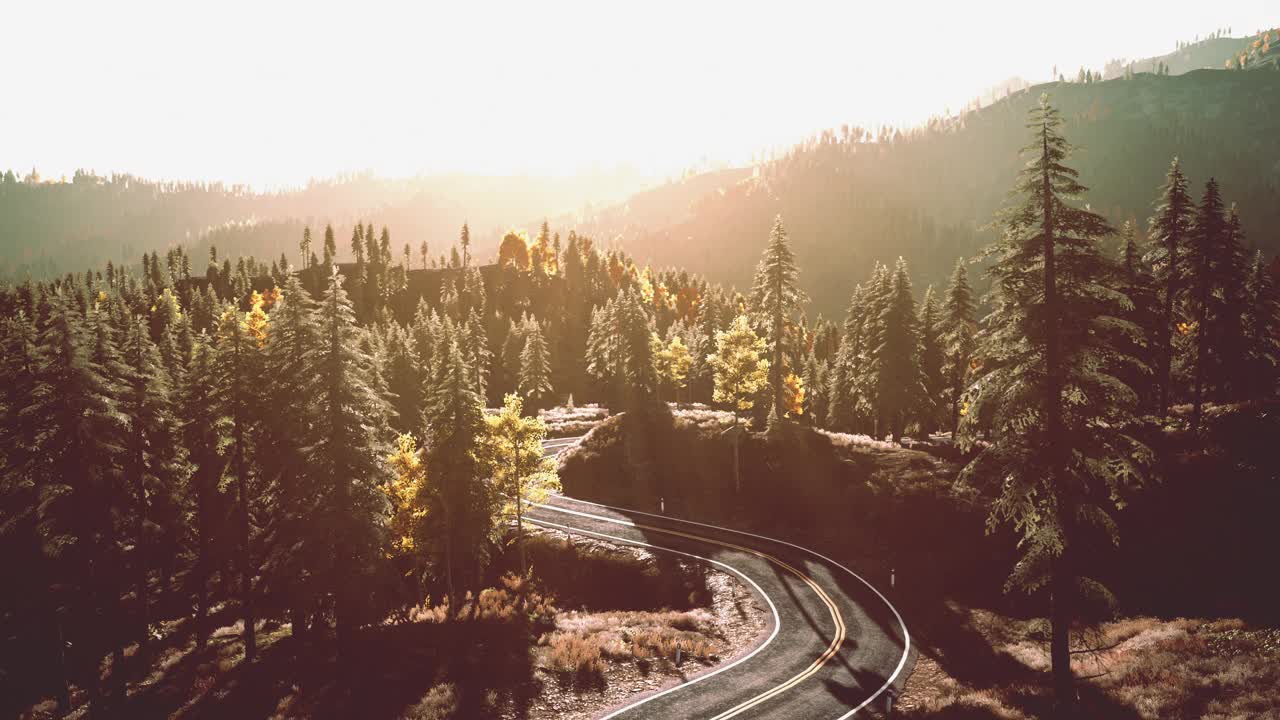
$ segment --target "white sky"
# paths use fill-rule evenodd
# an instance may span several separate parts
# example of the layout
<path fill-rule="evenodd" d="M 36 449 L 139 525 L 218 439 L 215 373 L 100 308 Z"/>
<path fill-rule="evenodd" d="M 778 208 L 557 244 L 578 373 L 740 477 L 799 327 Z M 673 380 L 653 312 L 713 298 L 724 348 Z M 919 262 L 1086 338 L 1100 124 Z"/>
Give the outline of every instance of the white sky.
<path fill-rule="evenodd" d="M 217 179 L 273 187 L 365 168 L 389 176 L 455 170 L 483 173 L 567 173 L 622 164 L 665 175 L 704 161 L 742 162 L 758 149 L 789 144 L 814 131 L 843 123 L 913 123 L 962 104 L 1011 75 L 1046 81 L 1055 63 L 1067 73 L 1082 65 L 1099 68 L 1112 57 L 1140 57 L 1169 52 L 1175 44 L 1229 25 L 1237 36 L 1280 22 L 1276 1 L 1102 0 L 1044 3 L 946 0 L 812 2 L 792 0 L 717 2 L 691 0 L 448 2 L 273 2 L 265 0 L 79 2 L 4 0 L 0 16 L 0 89 L 0 168 L 37 169 L 48 178 L 82 167 L 166 178 Z"/>

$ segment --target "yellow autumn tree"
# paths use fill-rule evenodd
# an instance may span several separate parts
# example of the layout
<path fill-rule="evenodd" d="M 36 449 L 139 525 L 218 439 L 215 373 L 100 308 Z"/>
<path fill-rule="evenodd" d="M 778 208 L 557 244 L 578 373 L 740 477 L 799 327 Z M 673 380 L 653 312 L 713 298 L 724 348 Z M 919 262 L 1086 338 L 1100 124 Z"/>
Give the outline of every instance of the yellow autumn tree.
<path fill-rule="evenodd" d="M 412 435 L 404 434 L 398 437 L 395 450 L 388 456 L 387 462 L 392 472 L 392 481 L 381 488 L 389 500 L 391 512 L 386 521 L 391 537 L 391 550 L 394 555 L 414 555 L 420 546 L 427 509 L 426 465 L 417 449 L 415 440 Z"/>
<path fill-rule="evenodd" d="M 793 372 L 786 374 L 784 381 L 784 405 L 788 416 L 799 416 L 803 414 L 806 391 L 802 378 Z"/>
<path fill-rule="evenodd" d="M 517 530 L 516 542 L 519 551 L 522 577 L 528 572 L 523 539 L 523 508 L 525 503 L 542 503 L 553 493 L 561 490 L 554 460 L 545 456 L 541 444 L 547 433 L 545 422 L 539 417 L 523 417 L 523 401 L 517 394 L 506 394 L 502 411 L 485 417 L 487 436 L 482 447 L 493 470 L 495 480 L 507 499 L 503 508 L 503 516 L 515 518 Z"/>
<path fill-rule="evenodd" d="M 713 401 L 728 404 L 735 410 L 735 420 L 738 412 L 753 409 L 755 396 L 768 384 L 769 361 L 764 358 L 766 343 L 751 327 L 745 314 L 739 314 L 728 329 L 716 333 L 716 352 L 708 355 L 707 359 L 713 370 L 714 384 Z"/>
<path fill-rule="evenodd" d="M 692 356 L 680 335 L 674 335 L 671 340 L 665 347 L 661 347 L 655 354 L 655 359 L 660 378 L 675 389 L 676 401 L 679 402 L 681 391 L 687 386 L 688 376 L 692 362 Z"/>
<path fill-rule="evenodd" d="M 269 317 L 263 308 L 264 298 L 256 289 L 251 295 L 251 309 L 245 316 L 244 324 L 247 332 L 260 349 L 265 346 L 269 324 Z"/>
<path fill-rule="evenodd" d="M 498 262 L 500 266 L 510 264 L 520 270 L 526 271 L 530 269 L 531 263 L 528 238 L 524 234 L 513 230 L 508 232 L 503 238 L 500 244 Z"/>

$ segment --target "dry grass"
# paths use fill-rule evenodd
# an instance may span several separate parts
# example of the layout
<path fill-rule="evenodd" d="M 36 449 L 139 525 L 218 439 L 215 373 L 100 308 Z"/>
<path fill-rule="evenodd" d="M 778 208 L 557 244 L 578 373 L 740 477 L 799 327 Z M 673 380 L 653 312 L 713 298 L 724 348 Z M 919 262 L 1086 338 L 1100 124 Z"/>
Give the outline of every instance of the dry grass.
<path fill-rule="evenodd" d="M 488 622 L 525 624 L 535 631 L 554 626 L 557 610 L 554 596 L 546 593 L 535 583 L 508 572 L 499 580 L 499 587 L 483 589 L 476 598 L 469 592 L 462 598 L 456 619 Z M 410 622 L 442 623 L 450 618 L 448 598 L 435 605 L 428 596 L 423 603 L 409 609 L 404 617 Z"/>
<path fill-rule="evenodd" d="M 735 421 L 733 413 L 709 408 L 704 405 L 693 404 L 685 406 L 681 406 L 672 413 L 678 427 L 693 427 L 703 431 L 718 432 L 733 426 Z"/>
<path fill-rule="evenodd" d="M 405 711 L 402 720 L 445 720 L 454 716 L 457 709 L 457 698 L 455 686 L 451 684 L 442 684 L 434 687 L 419 701 Z"/>
<path fill-rule="evenodd" d="M 1210 621 L 1187 619 L 1163 620 L 1142 616 L 1106 623 L 1077 641 L 1099 651 L 1074 656 L 1072 669 L 1080 680 L 1082 703 L 1088 718 L 1140 718 L 1144 720 L 1179 720 L 1197 718 L 1280 719 L 1280 628 L 1253 628 L 1237 619 Z M 959 679 L 965 663 L 976 659 L 922 657 L 899 706 L 907 718 L 972 717 L 1020 720 L 1032 718 L 1049 702 L 1048 679 L 1049 661 L 1043 622 L 1014 620 L 983 611 L 969 613 L 970 626 L 990 643 L 990 649 L 998 659 L 1014 662 L 1001 676 Z"/>
<path fill-rule="evenodd" d="M 550 671 L 585 678 L 598 679 L 603 675 L 606 661 L 617 662 L 663 660 L 675 663 L 678 648 L 681 662 L 688 658 L 709 664 L 719 658 L 720 647 L 712 616 L 705 609 L 686 612 L 654 612 L 570 613 L 562 616 L 554 631 L 543 636 L 540 640 L 542 665 Z"/>
<path fill-rule="evenodd" d="M 572 407 L 563 406 L 538 411 L 538 415 L 546 424 L 549 438 L 571 437 L 584 434 L 589 431 L 610 415 L 608 409 L 595 404 L 590 404 Z"/>

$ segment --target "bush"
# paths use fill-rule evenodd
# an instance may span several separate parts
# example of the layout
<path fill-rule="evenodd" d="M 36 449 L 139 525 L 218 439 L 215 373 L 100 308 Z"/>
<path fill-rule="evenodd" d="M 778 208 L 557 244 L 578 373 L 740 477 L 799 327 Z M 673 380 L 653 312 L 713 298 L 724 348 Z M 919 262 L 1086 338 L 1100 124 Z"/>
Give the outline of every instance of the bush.
<path fill-rule="evenodd" d="M 433 687 L 419 702 L 408 708 L 402 717 L 403 720 L 446 720 L 452 717 L 457 709 L 457 699 L 455 686 L 451 684 L 444 684 Z"/>

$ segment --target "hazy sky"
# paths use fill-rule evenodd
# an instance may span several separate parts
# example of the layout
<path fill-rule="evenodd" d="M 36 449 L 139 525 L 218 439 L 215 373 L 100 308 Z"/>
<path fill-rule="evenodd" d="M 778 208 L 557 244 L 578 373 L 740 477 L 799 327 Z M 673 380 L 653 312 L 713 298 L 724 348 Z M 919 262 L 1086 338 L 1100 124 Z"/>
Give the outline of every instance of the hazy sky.
<path fill-rule="evenodd" d="M 1280 21 L 1275 0 L 1236 0 L 1226 3 L 1180 0 L 1076 0 L 1050 3 L 912 0 L 821 2 L 586 1 L 343 3 L 220 0 L 216 2 L 65 2 L 7 2 L 0 31 L 4 109 L 0 111 L 0 168 L 38 168 L 45 177 L 71 173 L 77 166 L 153 177 L 221 179 L 271 187 L 363 168 L 394 176 L 440 171 L 564 173 L 625 163 L 663 175 L 704 160 L 742 162 L 756 149 L 790 143 L 818 129 L 850 123 L 914 123 L 966 102 L 1011 75 L 1046 81 L 1052 68 L 1101 67 L 1110 57 L 1144 57 L 1173 50 L 1175 42 L 1230 26 L 1237 36 Z M 1064 8 L 1051 18 L 1041 8 Z"/>

